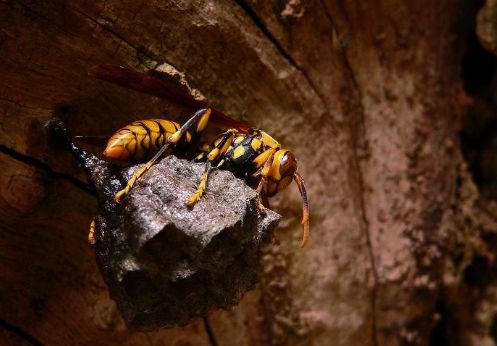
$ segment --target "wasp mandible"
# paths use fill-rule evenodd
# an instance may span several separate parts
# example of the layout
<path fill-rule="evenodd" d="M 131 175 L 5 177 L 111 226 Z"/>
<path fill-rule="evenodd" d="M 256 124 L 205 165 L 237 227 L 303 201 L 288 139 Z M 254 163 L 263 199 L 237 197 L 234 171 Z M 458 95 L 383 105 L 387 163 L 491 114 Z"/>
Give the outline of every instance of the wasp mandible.
<path fill-rule="evenodd" d="M 267 198 L 273 196 L 295 180 L 300 192 L 303 206 L 302 222 L 304 231 L 301 246 L 305 246 L 309 238 L 309 209 L 304 181 L 297 171 L 297 160 L 292 152 L 282 147 L 280 143 L 267 133 L 259 129 L 249 127 L 211 108 L 201 108 L 182 126 L 173 121 L 162 119 L 151 119 L 136 121 L 120 129 L 109 139 L 103 154 L 104 158 L 122 161 L 142 161 L 153 155 L 129 180 L 124 188 L 115 195 L 116 202 L 121 202 L 130 191 L 137 180 L 165 154 L 173 153 L 179 154 L 198 162 L 205 162 L 205 168 L 195 193 L 192 194 L 186 202 L 189 207 L 193 207 L 200 199 L 205 192 L 209 175 L 213 169 L 225 169 L 230 171 L 236 176 L 244 180 L 258 192 L 261 209 L 267 204 Z M 133 89 L 162 97 L 175 98 L 184 104 L 199 108 L 206 105 L 194 99 L 188 94 L 183 93 L 166 82 L 150 75 L 114 66 L 100 65 L 93 68 L 93 73 L 100 78 Z M 201 142 L 201 135 L 212 116 L 216 121 L 232 127 L 217 136 L 208 144 Z"/>

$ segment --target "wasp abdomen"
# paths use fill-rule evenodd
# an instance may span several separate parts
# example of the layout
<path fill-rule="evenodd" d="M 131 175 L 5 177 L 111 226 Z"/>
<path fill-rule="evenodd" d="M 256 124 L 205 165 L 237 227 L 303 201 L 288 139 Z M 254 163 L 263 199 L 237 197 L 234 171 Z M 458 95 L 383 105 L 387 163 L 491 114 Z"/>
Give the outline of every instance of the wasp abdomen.
<path fill-rule="evenodd" d="M 103 155 L 104 157 L 123 161 L 138 161 L 148 157 L 154 154 L 164 145 L 168 138 L 180 128 L 179 124 L 172 121 L 161 119 L 150 119 L 144 120 L 136 121 L 118 130 L 109 140 Z"/>

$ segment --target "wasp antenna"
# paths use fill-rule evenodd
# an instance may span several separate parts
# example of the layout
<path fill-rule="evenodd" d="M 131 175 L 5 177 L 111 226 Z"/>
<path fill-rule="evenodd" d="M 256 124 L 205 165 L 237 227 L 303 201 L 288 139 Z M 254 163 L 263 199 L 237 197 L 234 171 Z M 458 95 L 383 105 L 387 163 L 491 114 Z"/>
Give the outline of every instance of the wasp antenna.
<path fill-rule="evenodd" d="M 300 246 L 304 248 L 308 241 L 310 236 L 309 213 L 309 209 L 307 195 L 305 185 L 303 179 L 299 173 L 295 172 L 294 175 L 294 179 L 298 186 L 299 190 L 301 194 L 303 205 L 303 215 L 301 223 L 302 223 L 304 230 L 303 237 Z"/>

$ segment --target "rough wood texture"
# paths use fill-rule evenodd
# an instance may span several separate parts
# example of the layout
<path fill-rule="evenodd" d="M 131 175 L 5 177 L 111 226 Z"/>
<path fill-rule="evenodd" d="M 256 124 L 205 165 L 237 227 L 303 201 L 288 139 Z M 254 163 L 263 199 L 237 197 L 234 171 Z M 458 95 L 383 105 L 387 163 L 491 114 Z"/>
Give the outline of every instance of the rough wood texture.
<path fill-rule="evenodd" d="M 86 242 L 87 228 L 95 209 L 95 199 L 82 188 L 83 175 L 69 155 L 46 147 L 43 123 L 62 109 L 73 134 L 108 134 L 133 119 L 173 113 L 180 122 L 188 117 L 185 111 L 164 101 L 92 79 L 86 72 L 95 63 L 121 64 L 137 69 L 175 69 L 216 108 L 268 131 L 296 153 L 310 194 L 312 237 L 305 251 L 298 248 L 300 233 L 300 201 L 296 187 L 290 188 L 271 204 L 284 216 L 277 233 L 282 245 L 267 249 L 263 281 L 258 290 L 247 295 L 236 309 L 211 315 L 211 327 L 219 345 L 386 345 L 442 343 L 491 344 L 496 283 L 483 280 L 468 281 L 468 275 L 487 267 L 479 277 L 492 274 L 496 224 L 492 216 L 497 208 L 481 200 L 462 157 L 458 140 L 459 121 L 470 101 L 462 87 L 460 70 L 467 35 L 472 29 L 476 9 L 470 0 L 274 1 L 115 1 L 3 1 L 0 5 L 0 159 L 1 163 L 0 312 L 0 336 L 9 342 L 21 339 L 53 344 L 121 344 L 210 345 L 210 340 L 201 321 L 190 326 L 142 334 L 126 330 L 96 268 L 93 250 Z"/>

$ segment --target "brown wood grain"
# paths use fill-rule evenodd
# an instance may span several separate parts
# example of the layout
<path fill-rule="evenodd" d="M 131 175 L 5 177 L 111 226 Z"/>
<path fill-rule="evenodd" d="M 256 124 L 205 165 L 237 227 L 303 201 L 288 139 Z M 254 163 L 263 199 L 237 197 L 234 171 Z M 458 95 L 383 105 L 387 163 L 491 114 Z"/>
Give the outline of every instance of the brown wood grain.
<path fill-rule="evenodd" d="M 271 203 L 285 217 L 276 235 L 282 244 L 266 250 L 264 280 L 235 310 L 214 312 L 209 320 L 218 345 L 399 345 L 405 343 L 427 344 L 441 315 L 439 305 L 453 301 L 446 293 L 464 284 L 462 274 L 481 247 L 481 225 L 473 205 L 478 195 L 460 155 L 458 136 L 459 119 L 468 101 L 460 79 L 460 65 L 467 35 L 476 8 L 470 1 L 386 0 L 362 1 L 315 0 L 307 1 L 138 1 L 1 1 L 0 7 L 0 279 L 0 339 L 7 345 L 27 341 L 23 333 L 44 344 L 133 345 L 210 345 L 203 321 L 183 328 L 166 329 L 146 334 L 126 330 L 97 270 L 92 247 L 86 243 L 87 229 L 96 207 L 94 198 L 79 183 L 85 179 L 71 155 L 47 145 L 44 123 L 55 115 L 63 117 L 73 134 L 108 135 L 126 123 L 141 118 L 164 116 L 183 122 L 190 112 L 172 103 L 98 80 L 87 73 L 94 64 L 122 65 L 141 71 L 152 69 L 174 71 L 205 97 L 207 103 L 230 115 L 269 132 L 295 153 L 308 188 L 311 211 L 311 241 L 305 250 L 299 250 L 301 206 L 297 186 L 291 186 Z M 480 327 L 471 325 L 460 333 L 470 335 Z"/>

